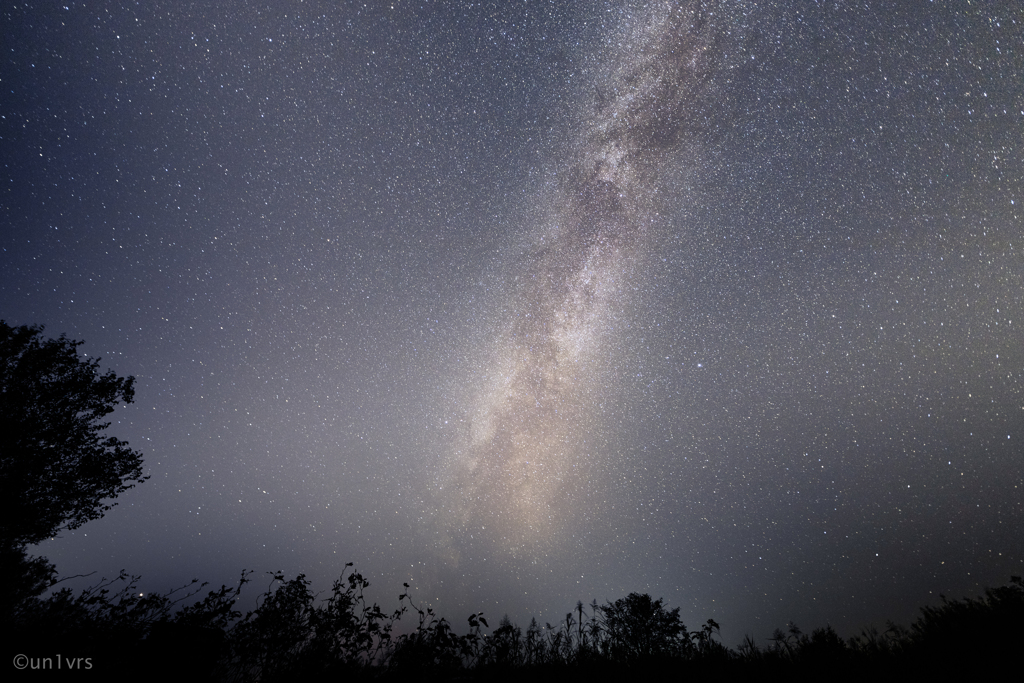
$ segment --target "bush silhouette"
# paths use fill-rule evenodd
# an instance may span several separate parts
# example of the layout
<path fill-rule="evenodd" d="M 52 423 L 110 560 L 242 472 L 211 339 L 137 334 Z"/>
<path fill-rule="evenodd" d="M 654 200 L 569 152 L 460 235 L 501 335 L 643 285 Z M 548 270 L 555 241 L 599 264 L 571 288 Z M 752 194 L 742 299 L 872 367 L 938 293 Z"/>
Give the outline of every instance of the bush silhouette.
<path fill-rule="evenodd" d="M 806 634 L 793 624 L 777 631 L 765 648 L 749 637 L 734 651 L 718 642 L 718 623 L 709 619 L 699 630 L 687 631 L 676 609 L 666 609 L 661 601 L 639 593 L 586 610 L 581 602 L 556 626 L 541 627 L 532 619 L 525 632 L 505 616 L 488 636 L 483 614 L 470 614 L 466 633 L 459 634 L 445 618 L 414 604 L 406 585 L 396 610 L 386 613 L 363 597 L 369 582 L 348 565 L 326 598 L 315 594 L 303 574 L 289 580 L 277 572 L 253 610 L 242 616 L 234 606 L 249 576 L 244 573 L 237 587 L 223 587 L 197 599 L 203 587 L 194 583 L 167 594 L 138 594 L 134 578 L 124 574 L 75 595 L 67 589 L 22 602 L 12 623 L 29 642 L 46 642 L 119 665 L 92 674 L 105 680 L 130 679 L 157 660 L 169 676 L 238 683 L 286 680 L 406 679 L 431 680 L 519 680 L 524 674 L 543 681 L 578 677 L 597 680 L 624 675 L 805 680 L 859 680 L 925 673 L 945 678 L 1013 666 L 1024 635 L 1024 584 L 1019 577 L 977 599 L 946 600 L 938 607 L 926 607 L 909 630 L 891 625 L 883 635 L 870 629 L 846 643 L 829 625 Z M 413 629 L 400 634 L 398 624 L 409 611 L 419 617 Z"/>
<path fill-rule="evenodd" d="M 982 670 L 996 670 L 1007 664 L 1019 668 L 1019 655 L 1024 639 L 1024 579 L 1015 575 L 1007 586 L 986 589 L 984 597 L 949 600 L 943 595 L 941 606 L 921 608 L 922 615 L 912 624 L 904 647 L 914 661 L 946 674 L 953 672 L 967 673 Z"/>
<path fill-rule="evenodd" d="M 605 652 L 615 661 L 628 663 L 658 655 L 687 654 L 691 646 L 685 626 L 680 620 L 678 607 L 668 612 L 662 605 L 662 599 L 654 600 L 647 594 L 630 593 L 627 597 L 601 607 L 606 635 Z"/>

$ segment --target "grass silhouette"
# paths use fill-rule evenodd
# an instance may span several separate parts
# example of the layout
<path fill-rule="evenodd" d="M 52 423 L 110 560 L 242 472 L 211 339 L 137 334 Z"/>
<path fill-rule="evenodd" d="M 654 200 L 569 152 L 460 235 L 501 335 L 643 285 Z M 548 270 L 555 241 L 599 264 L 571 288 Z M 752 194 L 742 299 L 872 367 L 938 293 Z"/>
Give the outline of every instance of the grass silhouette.
<path fill-rule="evenodd" d="M 882 633 L 870 628 L 845 642 L 829 625 L 805 633 L 792 623 L 761 645 L 748 635 L 734 650 L 719 642 L 719 625 L 711 619 L 692 632 L 681 621 L 678 608 L 669 610 L 649 595 L 635 593 L 603 605 L 578 603 L 558 625 L 530 623 L 525 631 L 504 616 L 492 631 L 482 612 L 471 614 L 461 635 L 446 619 L 415 604 L 405 583 L 398 608 L 388 613 L 364 597 L 368 581 L 349 563 L 326 597 L 318 597 L 303 574 L 291 579 L 276 572 L 253 610 L 243 615 L 234 606 L 252 573 L 244 572 L 237 586 L 224 586 L 199 597 L 205 586 L 196 582 L 165 594 L 142 595 L 136 591 L 137 578 L 125 574 L 75 594 L 68 588 L 20 601 L 10 619 L 18 635 L 8 642 L 17 651 L 31 643 L 48 642 L 54 651 L 75 652 L 92 664 L 75 677 L 111 680 L 134 678 L 157 661 L 164 673 L 200 681 L 248 682 L 354 680 L 521 680 L 608 679 L 634 675 L 772 680 L 862 680 L 869 677 L 888 680 L 925 674 L 941 679 L 1015 670 L 1024 638 L 1024 581 L 1019 576 L 977 598 L 943 599 L 940 606 L 922 608 L 920 617 L 907 629 L 892 624 Z M 415 629 L 399 633 L 398 623 L 410 614 L 416 621 Z"/>

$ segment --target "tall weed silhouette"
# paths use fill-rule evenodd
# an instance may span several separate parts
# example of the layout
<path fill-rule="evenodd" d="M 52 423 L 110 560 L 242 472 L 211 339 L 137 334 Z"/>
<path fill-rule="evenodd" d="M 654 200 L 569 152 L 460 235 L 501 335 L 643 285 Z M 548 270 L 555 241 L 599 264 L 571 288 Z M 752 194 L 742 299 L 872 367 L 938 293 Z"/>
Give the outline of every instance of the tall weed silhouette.
<path fill-rule="evenodd" d="M 721 644 L 719 623 L 712 619 L 692 632 L 682 623 L 678 608 L 668 610 L 660 600 L 638 592 L 605 604 L 579 602 L 558 624 L 541 626 L 532 618 L 525 631 L 504 616 L 491 633 L 483 613 L 470 614 L 463 634 L 431 608 L 415 604 L 406 583 L 395 610 L 387 613 L 364 596 L 370 583 L 348 563 L 325 597 L 315 594 L 304 574 L 290 579 L 276 572 L 254 608 L 243 616 L 235 607 L 243 586 L 251 580 L 245 572 L 236 587 L 223 586 L 199 597 L 205 586 L 196 581 L 163 595 L 137 592 L 138 578 L 123 574 L 75 594 L 65 587 L 44 598 L 23 599 L 10 619 L 17 633 L 13 644 L 45 641 L 120 663 L 104 672 L 106 679 L 132 676 L 156 660 L 175 678 L 243 683 L 286 680 L 395 679 L 511 679 L 526 675 L 544 679 L 636 675 L 850 680 L 918 674 L 960 676 L 1015 666 L 1024 637 L 1024 581 L 1015 575 L 1007 586 L 986 590 L 984 597 L 949 600 L 925 609 L 909 629 L 890 623 L 884 632 L 868 628 L 846 642 L 828 625 L 806 634 L 792 622 L 761 645 L 748 635 L 734 651 Z M 403 633 L 398 624 L 409 612 L 416 615 L 416 625 Z"/>

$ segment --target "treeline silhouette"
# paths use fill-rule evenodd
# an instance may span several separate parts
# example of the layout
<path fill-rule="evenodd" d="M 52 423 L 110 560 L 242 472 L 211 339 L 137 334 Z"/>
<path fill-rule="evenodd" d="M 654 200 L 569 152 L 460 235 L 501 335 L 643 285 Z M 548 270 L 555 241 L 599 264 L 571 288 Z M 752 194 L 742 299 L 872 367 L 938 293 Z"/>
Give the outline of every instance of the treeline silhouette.
<path fill-rule="evenodd" d="M 430 609 L 416 606 L 406 584 L 397 609 L 386 612 L 363 596 L 370 583 L 349 564 L 326 596 L 317 596 L 303 574 L 291 579 L 276 573 L 254 609 L 242 615 L 235 604 L 252 573 L 244 573 L 236 587 L 223 586 L 200 597 L 204 585 L 196 582 L 166 594 L 139 594 L 136 578 L 124 574 L 76 594 L 67 588 L 21 601 L 10 616 L 13 651 L 29 657 L 21 674 L 37 678 L 41 670 L 68 669 L 79 658 L 75 678 L 134 679 L 151 672 L 198 681 L 248 682 L 370 680 L 512 680 L 619 679 L 632 675 L 721 680 L 858 680 L 932 676 L 941 680 L 976 675 L 988 671 L 1019 675 L 1024 641 L 1024 581 L 1015 575 L 1007 586 L 985 590 L 985 595 L 922 608 L 920 617 L 908 629 L 891 624 L 883 633 L 871 628 L 845 641 L 829 625 L 806 634 L 791 623 L 760 645 L 749 635 L 735 650 L 720 643 L 718 624 L 711 619 L 694 631 L 685 627 L 676 608 L 669 610 L 646 594 L 633 593 L 615 602 L 578 604 L 557 624 L 530 622 L 525 630 L 504 616 L 492 630 L 482 613 L 471 614 L 464 634 Z M 67 659 L 55 665 L 52 656 L 57 654 Z"/>
<path fill-rule="evenodd" d="M 1024 643 L 1024 582 L 1018 577 L 976 599 L 945 600 L 937 607 L 926 607 L 908 630 L 892 625 L 882 634 L 871 629 L 845 642 L 828 626 L 805 634 L 792 624 L 761 645 L 749 637 L 734 650 L 720 643 L 718 623 L 710 619 L 696 631 L 687 629 L 678 613 L 648 595 L 634 593 L 613 602 L 575 605 L 558 624 L 539 626 L 533 619 L 525 630 L 504 617 L 492 631 L 482 612 L 469 615 L 467 630 L 460 635 L 448 620 L 416 605 L 405 586 L 396 610 L 387 613 L 363 595 L 369 582 L 348 564 L 325 598 L 313 593 L 303 574 L 289 580 L 278 572 L 254 609 L 243 615 L 235 606 L 251 574 L 243 573 L 238 585 L 207 592 L 196 582 L 166 594 L 138 593 L 137 578 L 124 574 L 77 593 L 58 586 L 57 568 L 45 558 L 28 556 L 28 547 L 104 515 L 119 494 L 142 482 L 142 454 L 105 432 L 111 423 L 103 420 L 116 406 L 134 400 L 134 378 L 99 371 L 99 360 L 78 354 L 82 341 L 44 338 L 42 326 L 11 326 L 0 319 L 0 496 L 5 514 L 0 515 L 0 616 L 11 681 L 16 677 L 113 680 L 162 679 L 238 683 L 283 681 L 394 680 L 594 680 L 638 676 L 713 679 L 855 680 L 904 677 L 963 678 L 990 671 L 1002 677 L 1018 676 Z"/>

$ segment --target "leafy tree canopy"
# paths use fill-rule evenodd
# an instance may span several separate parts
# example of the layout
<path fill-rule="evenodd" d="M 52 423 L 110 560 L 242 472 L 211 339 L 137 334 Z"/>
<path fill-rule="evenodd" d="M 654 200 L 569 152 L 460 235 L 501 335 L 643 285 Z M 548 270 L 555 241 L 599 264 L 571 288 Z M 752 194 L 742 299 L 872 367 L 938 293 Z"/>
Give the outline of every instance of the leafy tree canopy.
<path fill-rule="evenodd" d="M 126 442 L 102 434 L 110 423 L 101 421 L 120 403 L 132 402 L 134 377 L 120 378 L 112 371 L 100 375 L 99 359 L 85 360 L 76 352 L 82 341 L 42 338 L 42 326 L 11 327 L 0 319 L 0 498 L 5 512 L 0 515 L 0 543 L 9 548 L 38 543 L 64 528 L 73 529 L 101 516 L 112 507 L 111 499 L 149 478 L 142 476 L 142 454 L 129 448 Z"/>

